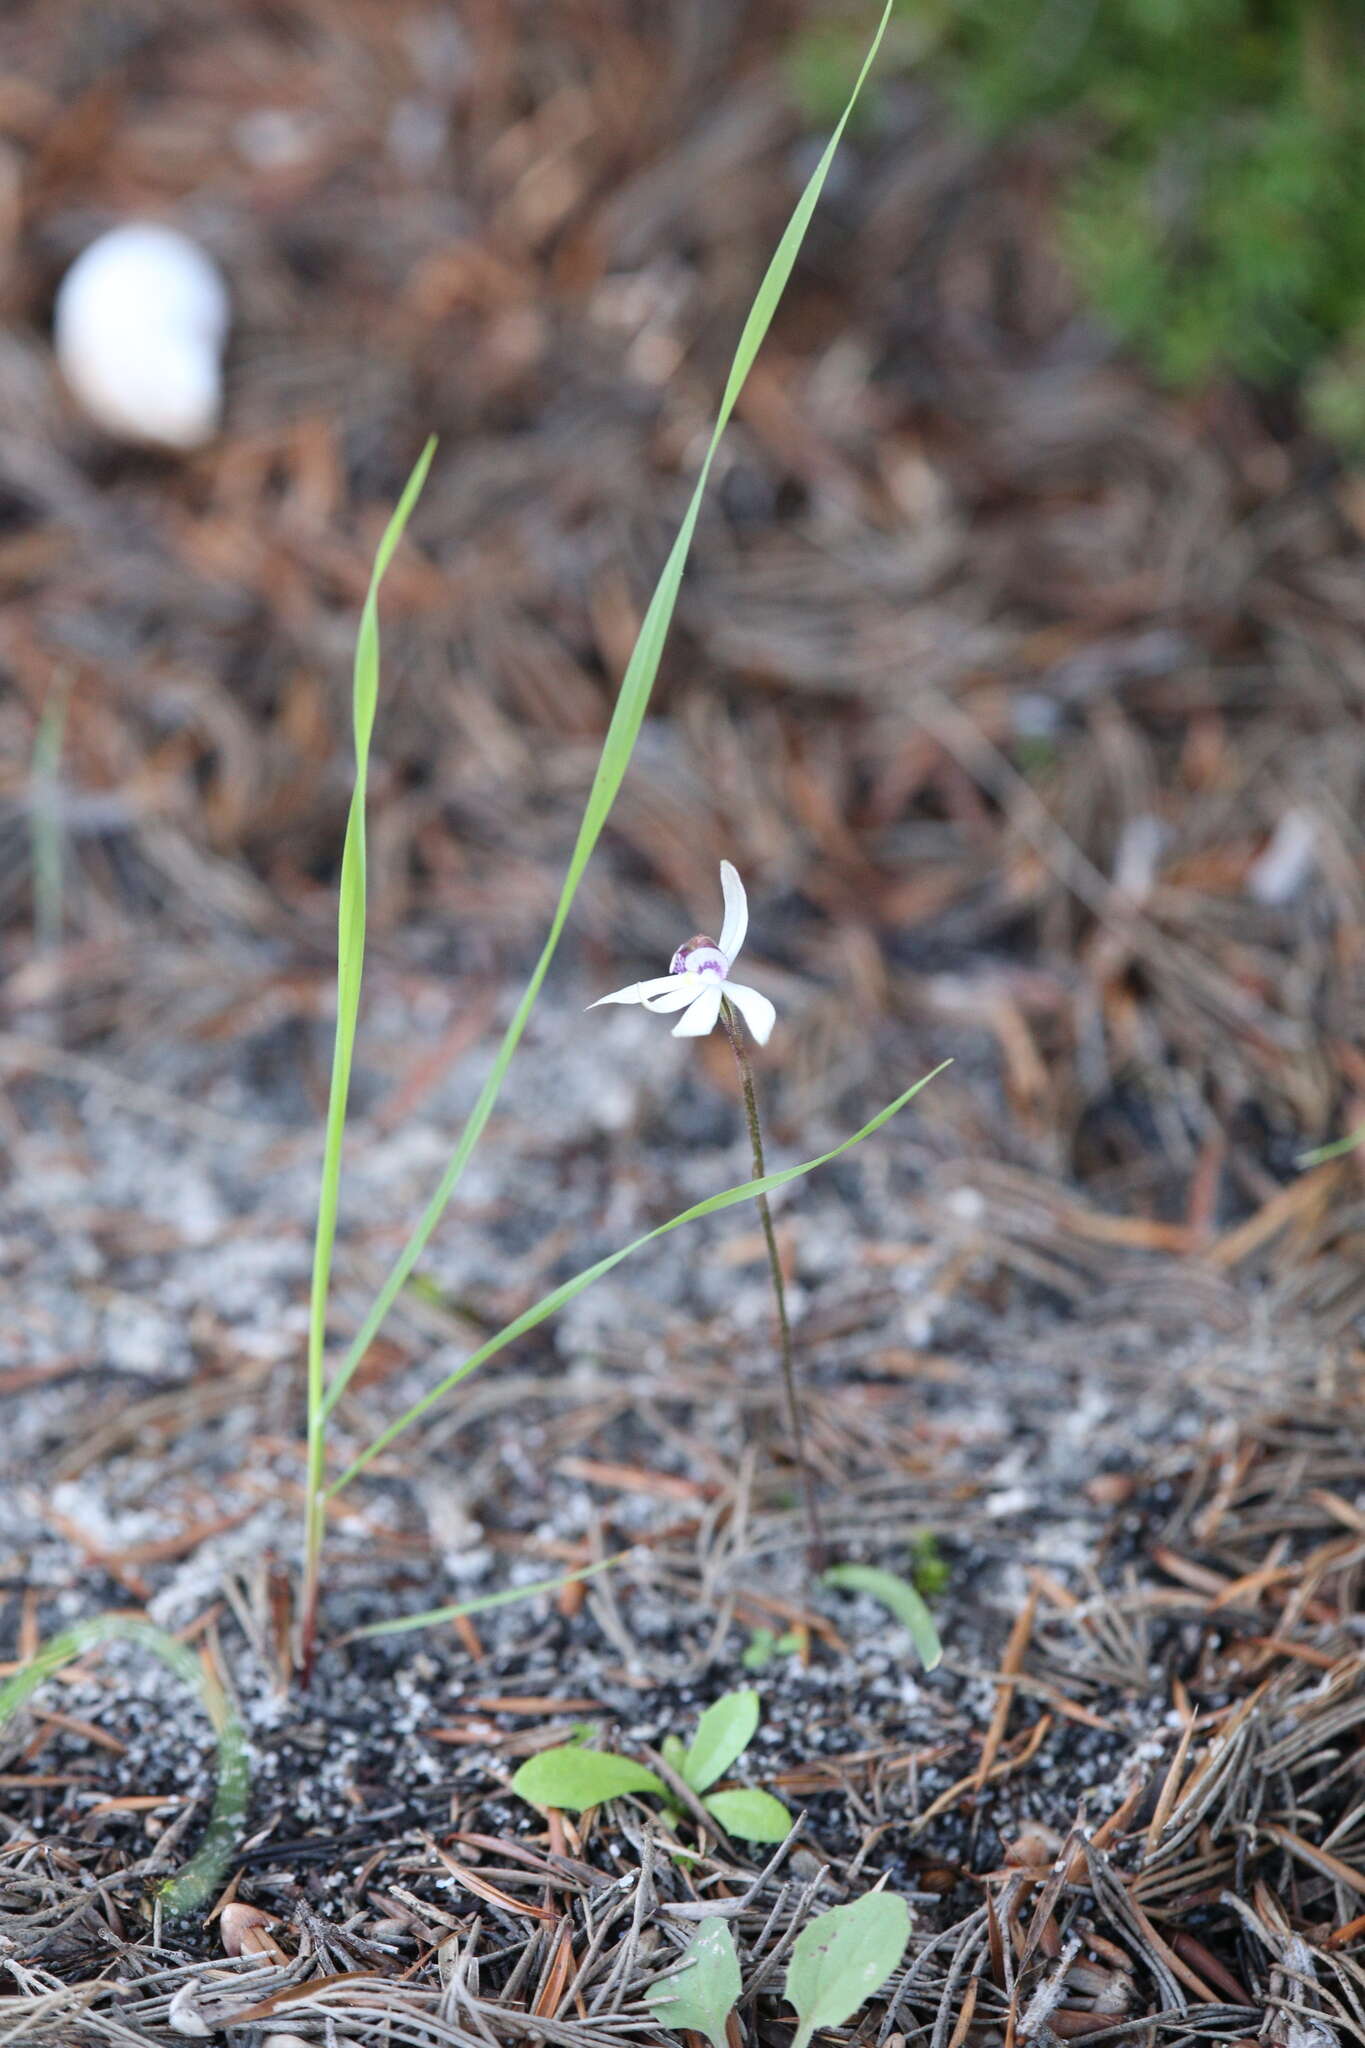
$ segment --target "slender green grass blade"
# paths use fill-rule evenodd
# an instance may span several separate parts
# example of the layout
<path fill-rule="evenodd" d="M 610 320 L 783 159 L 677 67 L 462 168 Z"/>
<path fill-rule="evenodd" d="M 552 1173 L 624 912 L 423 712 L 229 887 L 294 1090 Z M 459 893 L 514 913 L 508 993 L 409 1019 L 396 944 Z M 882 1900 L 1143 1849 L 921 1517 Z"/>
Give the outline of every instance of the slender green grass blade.
<path fill-rule="evenodd" d="M 325 1324 L 338 1211 L 342 1149 L 363 973 L 366 929 L 366 801 L 369 753 L 378 696 L 379 666 L 378 594 L 380 586 L 423 485 L 434 454 L 435 440 L 430 438 L 416 464 L 378 546 L 357 637 L 353 675 L 354 783 L 344 842 L 339 896 L 337 1013 L 311 1288 L 308 1359 L 308 1405 L 311 1430 L 323 1419 Z"/>
<path fill-rule="evenodd" d="M 570 1584 L 590 1578 L 621 1562 L 629 1552 L 622 1551 L 592 1564 L 558 1576 L 476 1597 L 468 1601 L 362 1626 L 340 1640 L 347 1641 L 409 1632 L 445 1623 L 547 1594 L 555 1594 Z"/>
<path fill-rule="evenodd" d="M 781 1188 L 837 1158 L 882 1128 L 951 1062 L 946 1060 L 899 1096 L 859 1130 L 825 1153 L 811 1160 L 752 1179 L 700 1201 L 556 1287 L 495 1334 L 390 1425 L 326 1490 L 329 1499 L 339 1493 L 382 1451 L 470 1374 L 510 1343 L 531 1330 L 640 1249 L 688 1223 Z"/>
<path fill-rule="evenodd" d="M 90 1618 L 51 1640 L 0 1688 L 0 1729 L 45 1680 L 101 1643 L 125 1639 L 151 1652 L 199 1696 L 216 1734 L 218 1749 L 218 1778 L 213 1808 L 200 1847 L 186 1865 L 159 1887 L 163 1908 L 171 1917 L 193 1913 L 220 1887 L 244 1821 L 249 1785 L 244 1729 L 221 1686 L 189 1647 L 150 1623 L 133 1616 L 106 1614 Z"/>
<path fill-rule="evenodd" d="M 887 0 L 878 27 L 844 111 L 784 231 L 742 329 L 710 441 L 679 532 L 651 600 L 626 670 L 546 942 L 442 1179 L 389 1274 L 326 1391 L 325 1412 L 329 1414 L 357 1368 L 428 1243 L 485 1128 L 555 952 L 578 887 L 629 764 L 651 694 L 716 451 L 793 268 L 838 145 L 882 41 L 895 1 Z"/>
<path fill-rule="evenodd" d="M 34 740 L 31 771 L 31 853 L 35 951 L 40 955 L 55 951 L 61 943 L 63 920 L 63 829 L 60 782 L 60 763 L 70 699 L 69 679 L 62 675 L 53 688 Z"/>
<path fill-rule="evenodd" d="M 1365 1127 L 1359 1127 L 1340 1139 L 1297 1155 L 1294 1163 L 1301 1169 L 1308 1169 L 1344 1156 L 1365 1141 Z"/>

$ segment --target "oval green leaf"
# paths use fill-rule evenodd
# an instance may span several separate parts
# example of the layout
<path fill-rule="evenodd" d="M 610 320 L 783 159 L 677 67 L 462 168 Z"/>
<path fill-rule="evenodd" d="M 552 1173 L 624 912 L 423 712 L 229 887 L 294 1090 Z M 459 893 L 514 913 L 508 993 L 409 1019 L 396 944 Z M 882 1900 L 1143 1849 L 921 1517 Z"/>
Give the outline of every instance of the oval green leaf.
<path fill-rule="evenodd" d="M 702 1714 L 695 1736 L 682 1764 L 681 1773 L 692 1790 L 702 1793 L 724 1775 L 751 1741 L 758 1725 L 760 1708 L 759 1695 L 752 1687 L 725 1694 Z"/>
<path fill-rule="evenodd" d="M 823 1574 L 823 1583 L 842 1590 L 865 1593 L 878 1600 L 910 1633 L 916 1651 L 926 1671 L 934 1669 L 942 1659 L 942 1649 L 931 1614 L 917 1590 L 904 1579 L 884 1570 L 856 1563 L 833 1566 Z"/>
<path fill-rule="evenodd" d="M 727 2048 L 726 2020 L 740 1993 L 741 1979 L 733 1934 L 728 1922 L 719 1918 L 702 1921 L 685 1952 L 680 1969 L 650 1987 L 645 1996 L 659 2022 L 671 2029 L 701 2032 L 716 2048 Z"/>
<path fill-rule="evenodd" d="M 532 1805 L 581 1812 L 628 1793 L 645 1792 L 667 1797 L 665 1786 L 654 1772 L 630 1759 L 609 1753 L 568 1745 L 541 1752 L 524 1763 L 511 1780 L 511 1789 Z"/>
<path fill-rule="evenodd" d="M 741 1840 L 760 1843 L 774 1843 L 784 1841 L 793 1824 L 792 1815 L 778 1799 L 761 1789 L 736 1788 L 707 1795 L 702 1803 L 729 1835 Z"/>
<path fill-rule="evenodd" d="M 884 1983 L 901 1960 L 910 1932 L 910 1914 L 905 1901 L 895 1893 L 875 1892 L 823 1914 L 808 1925 L 796 1940 L 787 1972 L 785 1992 L 799 2019 L 791 2048 L 806 2048 L 816 2028 L 841 2026 Z"/>

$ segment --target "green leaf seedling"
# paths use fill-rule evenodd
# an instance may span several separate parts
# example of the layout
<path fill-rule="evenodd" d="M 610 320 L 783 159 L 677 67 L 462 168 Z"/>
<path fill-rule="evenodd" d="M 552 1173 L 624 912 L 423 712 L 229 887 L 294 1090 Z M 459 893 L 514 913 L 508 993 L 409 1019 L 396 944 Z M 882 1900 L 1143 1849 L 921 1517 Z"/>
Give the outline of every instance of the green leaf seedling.
<path fill-rule="evenodd" d="M 796 1630 L 786 1631 L 779 1636 L 771 1629 L 761 1626 L 752 1631 L 749 1644 L 741 1654 L 740 1661 L 746 1670 L 754 1672 L 762 1671 L 776 1658 L 799 1654 L 803 1646 L 802 1634 Z"/>
<path fill-rule="evenodd" d="M 791 2048 L 806 2048 L 817 2029 L 841 2026 L 887 1980 L 902 1958 L 910 1931 L 910 1912 L 903 1898 L 884 1891 L 870 1893 L 855 1901 L 822 1914 L 805 1927 L 796 1940 L 787 1972 L 785 1992 L 799 2019 Z"/>
<path fill-rule="evenodd" d="M 646 1999 L 659 2023 L 675 2031 L 686 2030 L 704 2035 L 715 2048 L 728 2048 L 726 2022 L 740 1994 L 741 1978 L 734 1937 L 728 1921 L 718 1918 L 701 1921 L 677 1968 L 647 1990 Z"/>
<path fill-rule="evenodd" d="M 668 1790 L 656 1773 L 633 1760 L 611 1752 L 595 1751 L 573 1743 L 538 1753 L 520 1766 L 512 1782 L 514 1790 L 530 1804 L 581 1812 L 634 1792 L 650 1793 L 667 1800 Z"/>
<path fill-rule="evenodd" d="M 726 1832 L 748 1842 L 781 1842 L 791 1830 L 792 1816 L 775 1796 L 754 1788 L 709 1789 L 735 1764 L 757 1730 L 760 1699 L 751 1688 L 723 1696 L 703 1713 L 691 1745 L 685 1749 L 677 1735 L 665 1736 L 660 1752 L 663 1759 Z M 580 1812 L 631 1791 L 659 1796 L 673 1820 L 685 1819 L 685 1808 L 658 1775 L 630 1759 L 569 1744 L 541 1752 L 520 1767 L 511 1781 L 513 1791 L 533 1805 Z"/>
<path fill-rule="evenodd" d="M 757 1730 L 760 1711 L 759 1695 L 755 1689 L 746 1688 L 724 1695 L 705 1710 L 699 1722 L 696 1733 L 679 1767 L 680 1774 L 691 1789 L 699 1794 L 706 1792 L 724 1775 L 748 1746 Z"/>
<path fill-rule="evenodd" d="M 900 1963 L 910 1934 L 911 1916 L 905 1901 L 895 1894 L 877 1891 L 815 1917 L 795 1939 L 784 1991 L 798 2018 L 790 2048 L 806 2048 L 817 2029 L 841 2027 L 883 1985 Z M 733 1934 L 728 1921 L 717 1918 L 702 1921 L 677 1966 L 647 1990 L 646 1999 L 658 2021 L 672 2030 L 701 2033 L 716 2048 L 727 2048 L 727 2021 L 741 1992 L 741 1972 Z"/>
<path fill-rule="evenodd" d="M 760 1844 L 775 1844 L 784 1841 L 792 1826 L 792 1816 L 784 1805 L 773 1795 L 759 1788 L 738 1787 L 709 1794 L 702 1802 L 707 1810 L 726 1832 L 737 1839 Z"/>

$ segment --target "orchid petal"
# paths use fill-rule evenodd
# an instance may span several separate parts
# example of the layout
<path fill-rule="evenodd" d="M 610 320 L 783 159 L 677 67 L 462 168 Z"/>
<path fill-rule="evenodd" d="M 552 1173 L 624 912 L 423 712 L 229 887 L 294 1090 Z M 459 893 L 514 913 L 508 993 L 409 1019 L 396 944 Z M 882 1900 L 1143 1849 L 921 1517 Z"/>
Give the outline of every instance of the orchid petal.
<path fill-rule="evenodd" d="M 589 1008 L 616 1003 L 645 1003 L 663 991 L 675 987 L 678 977 L 664 976 L 647 981 L 636 983 L 598 998 Z"/>
<path fill-rule="evenodd" d="M 757 1044 L 765 1045 L 770 1037 L 776 1018 L 775 1006 L 767 997 L 753 988 L 727 981 L 724 986 L 724 993 L 739 1012 Z"/>
<path fill-rule="evenodd" d="M 713 1029 L 719 1018 L 721 1003 L 727 984 L 717 979 L 709 982 L 684 1013 L 672 1034 L 677 1037 L 692 1037 L 708 1035 Z"/>
<path fill-rule="evenodd" d="M 652 1014 L 667 1014 L 684 1008 L 701 994 L 712 978 L 694 974 L 683 974 L 669 977 L 667 988 L 646 998 L 644 1005 Z"/>
<path fill-rule="evenodd" d="M 719 949 L 731 967 L 742 948 L 748 928 L 748 913 L 746 893 L 738 872 L 729 861 L 722 861 L 720 869 L 725 908 L 723 925 L 718 943 Z"/>

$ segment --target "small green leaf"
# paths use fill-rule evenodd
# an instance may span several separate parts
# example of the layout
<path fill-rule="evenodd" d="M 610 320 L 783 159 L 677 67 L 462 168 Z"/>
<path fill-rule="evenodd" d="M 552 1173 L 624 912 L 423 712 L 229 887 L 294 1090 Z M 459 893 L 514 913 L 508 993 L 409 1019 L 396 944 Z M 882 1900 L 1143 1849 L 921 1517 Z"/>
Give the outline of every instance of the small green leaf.
<path fill-rule="evenodd" d="M 772 1795 L 759 1789 L 737 1788 L 713 1793 L 704 1798 L 702 1803 L 729 1835 L 751 1842 L 770 1843 L 784 1841 L 793 1824 L 791 1813 Z"/>
<path fill-rule="evenodd" d="M 789 1630 L 778 1636 L 770 1629 L 760 1626 L 752 1631 L 750 1643 L 741 1654 L 740 1660 L 745 1669 L 757 1672 L 767 1667 L 776 1656 L 788 1656 L 799 1653 L 803 1647 L 802 1633 L 797 1630 Z"/>
<path fill-rule="evenodd" d="M 730 1768 L 752 1739 L 758 1724 L 760 1706 L 758 1693 L 751 1687 L 724 1695 L 704 1712 L 682 1766 L 682 1776 L 695 1792 L 705 1791 Z"/>
<path fill-rule="evenodd" d="M 580 1812 L 631 1792 L 645 1792 L 667 1797 L 666 1787 L 654 1772 L 626 1757 L 571 1745 L 546 1750 L 527 1760 L 512 1778 L 511 1789 L 530 1804 Z"/>
<path fill-rule="evenodd" d="M 875 1892 L 819 1916 L 805 1928 L 795 1942 L 786 1977 L 785 1995 L 798 2015 L 798 2026 L 790 2048 L 805 2048 L 817 2028 L 840 2026 L 884 1983 L 901 1960 L 910 1933 L 910 1914 L 905 1901 L 895 1893 Z"/>
<path fill-rule="evenodd" d="M 932 1671 L 941 1660 L 942 1648 L 930 1613 L 916 1589 L 905 1580 L 892 1573 L 866 1565 L 850 1563 L 832 1567 L 823 1574 L 824 1583 L 842 1590 L 866 1593 L 880 1602 L 908 1629 L 924 1668 Z"/>
<path fill-rule="evenodd" d="M 717 1918 L 702 1921 L 686 1950 L 681 1967 L 675 1973 L 651 1986 L 644 1996 L 660 2023 L 673 2030 L 691 2030 L 704 2034 L 716 2048 L 726 2048 L 726 2020 L 740 1993 L 741 1981 L 733 1934 L 727 1921 Z"/>

